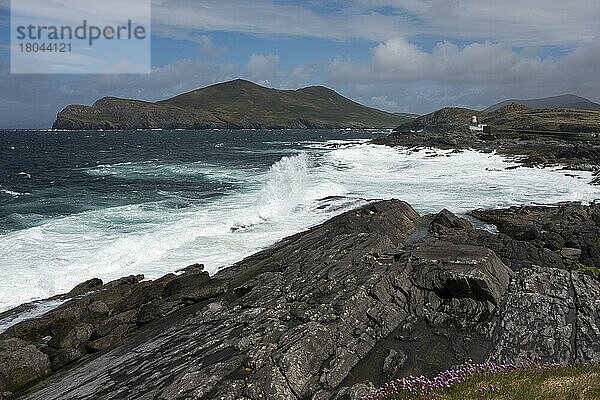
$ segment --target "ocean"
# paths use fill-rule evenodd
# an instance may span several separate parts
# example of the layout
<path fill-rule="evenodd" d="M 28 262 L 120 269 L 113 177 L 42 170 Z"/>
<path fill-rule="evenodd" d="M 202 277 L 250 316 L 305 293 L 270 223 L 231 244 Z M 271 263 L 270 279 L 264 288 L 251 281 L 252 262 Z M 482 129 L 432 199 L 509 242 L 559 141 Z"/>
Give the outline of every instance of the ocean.
<path fill-rule="evenodd" d="M 79 283 L 96 276 L 106 281 L 132 274 L 142 274 L 152 279 L 194 263 L 203 263 L 211 274 L 283 238 L 373 199 L 397 198 L 407 201 L 420 213 L 436 212 L 444 208 L 459 213 L 482 207 L 498 207 L 519 204 L 546 204 L 570 200 L 589 201 L 600 198 L 600 187 L 588 185 L 592 174 L 554 169 L 506 168 L 517 164 L 498 155 L 467 151 L 458 153 L 428 149 L 413 151 L 369 144 L 369 140 L 385 135 L 389 131 L 341 130 L 324 131 L 262 130 L 215 130 L 211 131 L 88 131 L 66 132 L 40 131 L 0 131 L 0 312 L 22 303 L 66 292 Z"/>

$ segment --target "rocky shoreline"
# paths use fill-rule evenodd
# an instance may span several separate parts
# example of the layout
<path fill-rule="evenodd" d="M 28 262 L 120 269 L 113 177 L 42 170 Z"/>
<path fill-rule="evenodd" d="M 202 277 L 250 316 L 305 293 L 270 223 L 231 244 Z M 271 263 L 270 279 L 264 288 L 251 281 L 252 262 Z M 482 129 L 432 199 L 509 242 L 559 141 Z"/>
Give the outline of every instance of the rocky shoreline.
<path fill-rule="evenodd" d="M 409 204 L 397 200 L 377 201 L 345 213 L 307 231 L 292 236 L 210 277 L 199 264 L 150 282 L 137 275 L 105 284 L 96 279 L 83 283 L 62 299 L 67 302 L 42 316 L 13 325 L 0 335 L 0 398 L 63 399 L 155 398 L 162 399 L 356 399 L 389 379 L 410 374 L 432 374 L 468 360 L 503 362 L 537 361 L 573 364 L 600 363 L 600 239 L 600 202 L 587 205 L 568 203 L 545 207 L 514 207 L 509 209 L 472 211 L 470 218 L 497 225 L 498 233 L 476 228 L 468 219 L 460 218 L 445 210 L 435 215 L 420 216 Z"/>
<path fill-rule="evenodd" d="M 484 152 L 495 152 L 512 158 L 524 167 L 561 167 L 571 170 L 594 172 L 594 184 L 600 184 L 600 139 L 587 135 L 560 136 L 556 135 L 503 133 L 499 132 L 491 135 L 483 135 L 456 129 L 440 133 L 432 131 L 414 132 L 395 132 L 386 137 L 374 140 L 373 143 L 397 147 L 403 147 L 411 149 L 426 148 L 436 148 L 444 150 L 463 150 L 472 149 Z"/>
<path fill-rule="evenodd" d="M 588 171 L 594 174 L 593 184 L 600 184 L 600 137 L 591 131 L 600 132 L 600 125 L 581 127 L 575 124 L 575 117 L 570 125 L 561 126 L 566 132 L 550 132 L 546 125 L 519 125 L 520 119 L 511 114 L 514 109 L 521 110 L 518 105 L 504 107 L 484 117 L 482 121 L 492 123 L 492 133 L 471 132 L 466 125 L 471 115 L 478 114 L 477 111 L 465 109 L 443 109 L 400 126 L 388 136 L 374 140 L 373 143 L 410 149 L 431 148 L 457 151 L 471 149 L 486 152 L 495 152 L 512 158 L 524 167 L 562 167 L 569 170 Z M 530 110 L 525 107 L 527 112 L 539 112 L 551 110 Z M 510 121 L 510 125 L 506 127 L 501 124 Z M 557 110 L 564 115 L 568 110 Z"/>

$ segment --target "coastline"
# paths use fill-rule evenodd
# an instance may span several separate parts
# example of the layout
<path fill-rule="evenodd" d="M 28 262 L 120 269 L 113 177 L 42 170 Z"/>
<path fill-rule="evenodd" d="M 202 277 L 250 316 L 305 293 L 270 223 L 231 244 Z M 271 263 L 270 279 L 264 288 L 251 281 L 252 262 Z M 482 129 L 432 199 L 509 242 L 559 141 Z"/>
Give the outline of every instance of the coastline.
<path fill-rule="evenodd" d="M 495 132 L 491 134 L 478 134 L 454 128 L 441 133 L 433 126 L 420 132 L 396 131 L 385 137 L 373 140 L 373 143 L 394 147 L 402 147 L 411 149 L 426 148 L 433 148 L 458 151 L 471 149 L 487 153 L 494 152 L 507 157 L 525 167 L 560 167 L 571 170 L 591 172 L 596 176 L 592 183 L 596 185 L 600 184 L 600 139 L 589 134 L 575 135 L 532 134 L 513 132 Z"/>
<path fill-rule="evenodd" d="M 597 341 L 582 322 L 572 326 L 572 304 L 576 304 L 577 319 L 591 325 L 600 311 L 585 299 L 600 295 L 600 283 L 577 265 L 600 266 L 600 255 L 594 252 L 600 218 L 600 204 L 580 205 L 572 203 L 548 207 L 517 207 L 501 210 L 472 212 L 473 217 L 498 226 L 498 235 L 472 227 L 471 223 L 445 210 L 435 215 L 419 216 L 408 204 L 395 200 L 372 202 L 284 240 L 210 277 L 196 264 L 178 276 L 171 274 L 154 281 L 143 281 L 141 276 L 125 278 L 103 285 L 97 279 L 80 285 L 70 293 L 77 297 L 44 316 L 17 324 L 0 335 L 1 356 L 25 360 L 31 374 L 12 390 L 27 389 L 25 398 L 86 398 L 85 392 L 108 398 L 123 390 L 175 398 L 200 393 L 208 398 L 227 393 L 234 398 L 269 381 L 272 392 L 262 392 L 268 398 L 299 398 L 320 393 L 328 399 L 354 384 L 380 384 L 402 372 L 434 373 L 467 359 L 517 362 L 533 359 L 571 364 L 595 361 Z M 528 336 L 531 322 L 553 332 L 549 335 L 560 343 L 557 351 L 548 347 L 545 336 Z M 398 370 L 373 375 L 373 363 L 384 363 L 394 349 Z M 527 303 L 531 310 L 530 319 L 523 319 L 518 310 Z M 559 333 L 570 324 L 573 335 Z M 431 340 L 447 345 L 428 348 Z M 414 357 L 431 360 L 419 366 Z M 198 359 L 204 360 L 202 366 L 192 367 Z M 568 241 L 561 232 L 572 232 Z M 312 347 L 315 340 L 326 346 Z M 139 374 L 131 374 L 131 368 L 139 369 Z M 151 378 L 160 372 L 162 379 Z"/>
<path fill-rule="evenodd" d="M 420 1 L 187 1 L 159 0 L 66 2 L 62 0 L 0 0 L 0 13 L 5 41 L 0 40 L 0 245 L 0 400 L 600 400 L 600 29 L 600 1 L 562 2 Z"/>

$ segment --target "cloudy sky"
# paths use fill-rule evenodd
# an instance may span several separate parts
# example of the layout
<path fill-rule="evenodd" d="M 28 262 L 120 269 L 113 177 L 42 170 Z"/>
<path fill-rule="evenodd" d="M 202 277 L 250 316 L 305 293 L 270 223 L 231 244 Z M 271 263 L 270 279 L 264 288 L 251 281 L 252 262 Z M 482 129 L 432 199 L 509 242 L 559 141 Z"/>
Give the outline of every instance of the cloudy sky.
<path fill-rule="evenodd" d="M 326 85 L 359 102 L 390 111 L 424 113 L 449 105 L 483 108 L 507 98 L 530 98 L 573 93 L 600 103 L 600 0 L 357 0 L 305 1 L 271 0 L 152 0 L 152 74 L 145 75 L 11 75 L 9 59 L 10 25 L 8 0 L 0 0 L 0 128 L 49 127 L 60 109 L 70 103 L 89 104 L 104 96 L 128 97 L 154 101 L 214 83 L 242 77 L 270 87 L 293 89 L 310 85 Z"/>

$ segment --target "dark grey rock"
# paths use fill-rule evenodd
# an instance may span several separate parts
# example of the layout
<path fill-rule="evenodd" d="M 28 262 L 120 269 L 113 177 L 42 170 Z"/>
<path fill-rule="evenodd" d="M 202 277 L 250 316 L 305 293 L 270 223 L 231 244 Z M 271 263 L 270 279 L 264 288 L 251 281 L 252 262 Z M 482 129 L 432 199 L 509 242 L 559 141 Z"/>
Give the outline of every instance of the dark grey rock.
<path fill-rule="evenodd" d="M 49 357 L 34 346 L 16 338 L 0 340 L 0 392 L 15 391 L 26 385 L 43 377 L 50 373 L 50 361 Z"/>
<path fill-rule="evenodd" d="M 432 221 L 429 226 L 429 231 L 433 233 L 442 233 L 448 230 L 462 230 L 473 229 L 472 224 L 464 218 L 460 218 L 456 216 L 446 209 L 444 209 L 434 217 Z"/>
<path fill-rule="evenodd" d="M 361 400 L 365 396 L 372 392 L 376 387 L 370 382 L 362 383 L 356 384 L 351 387 L 343 388 L 338 392 L 334 398 L 334 400 Z M 329 398 L 328 396 L 323 398 Z"/>
<path fill-rule="evenodd" d="M 185 293 L 194 291 L 211 281 L 208 272 L 202 271 L 195 273 L 190 273 L 175 277 L 165 285 L 162 294 L 163 297 L 177 296 L 181 297 Z"/>
<path fill-rule="evenodd" d="M 70 297 L 86 294 L 96 289 L 97 289 L 103 285 L 103 280 L 96 278 L 94 278 L 89 280 L 78 285 L 69 292 Z"/>
<path fill-rule="evenodd" d="M 95 333 L 79 350 L 97 354 L 91 357 L 84 354 L 74 368 L 62 370 L 33 388 L 24 398 L 49 400 L 136 398 L 182 399 L 349 399 L 361 397 L 373 385 L 380 385 L 392 375 L 433 374 L 469 359 L 502 361 L 539 360 L 571 363 L 598 362 L 600 335 L 600 281 L 566 269 L 560 252 L 546 247 L 548 237 L 538 221 L 553 221 L 564 230 L 559 233 L 568 247 L 582 249 L 581 257 L 594 263 L 593 250 L 597 239 L 596 206 L 569 205 L 557 213 L 557 208 L 521 208 L 494 211 L 487 216 L 499 222 L 500 235 L 472 228 L 445 210 L 437 216 L 436 229 L 429 231 L 436 216 L 421 218 L 408 204 L 396 200 L 375 202 L 343 214 L 305 232 L 299 233 L 208 278 L 199 268 L 151 282 L 133 277 L 107 284 L 90 295 L 72 302 L 30 324 L 20 324 L 0 336 L 29 335 L 41 349 L 44 336 L 60 337 L 59 324 L 67 334 L 80 324 L 92 324 Z M 108 316 L 92 321 L 88 305 L 102 300 L 110 310 Z M 44 348 L 54 359 L 60 353 Z M 219 289 L 204 295 L 205 287 Z"/>
<path fill-rule="evenodd" d="M 108 315 L 110 311 L 108 307 L 105 302 L 99 301 L 95 301 L 88 306 L 87 309 L 89 311 L 91 318 L 96 319 L 100 319 L 105 317 L 108 316 Z"/>
<path fill-rule="evenodd" d="M 77 348 L 83 345 L 91 338 L 94 328 L 91 324 L 83 323 L 75 325 L 72 329 L 64 330 L 56 335 L 49 341 L 49 345 L 57 349 Z"/>
<path fill-rule="evenodd" d="M 597 300 L 600 295 L 600 286 L 597 281 L 587 276 L 559 269 L 534 267 L 518 271 L 497 313 L 499 317 L 492 332 L 494 346 L 490 354 L 491 359 L 500 362 L 514 362 L 529 361 L 578 363 L 598 362 L 600 358 L 600 346 L 598 341 L 600 337 L 600 304 Z"/>
<path fill-rule="evenodd" d="M 402 350 L 398 350 L 390 349 L 388 356 L 384 359 L 383 368 L 384 377 L 389 381 L 397 377 L 398 372 L 402 370 L 408 358 L 408 357 Z"/>
<path fill-rule="evenodd" d="M 462 246 L 441 242 L 432 247 L 421 247 L 411 253 L 411 264 L 415 272 L 415 285 L 428 290 L 432 290 L 439 296 L 443 298 L 469 298 L 481 301 L 489 301 L 496 305 L 508 287 L 511 272 L 498 258 L 493 251 L 483 247 L 460 245 Z"/>
<path fill-rule="evenodd" d="M 51 367 L 53 371 L 57 371 L 66 366 L 80 359 L 83 355 L 82 351 L 78 349 L 74 348 L 61 349 L 57 354 L 52 357 L 51 362 Z"/>

